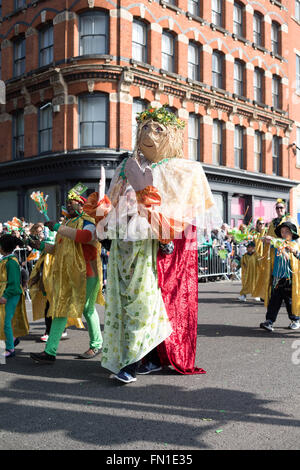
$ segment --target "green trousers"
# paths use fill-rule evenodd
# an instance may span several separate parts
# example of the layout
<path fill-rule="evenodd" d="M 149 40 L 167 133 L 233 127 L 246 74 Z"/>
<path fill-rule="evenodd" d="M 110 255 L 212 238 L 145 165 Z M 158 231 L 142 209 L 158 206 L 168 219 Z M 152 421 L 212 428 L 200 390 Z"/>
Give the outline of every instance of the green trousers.
<path fill-rule="evenodd" d="M 99 281 L 98 277 L 91 278 L 89 277 L 86 282 L 86 301 L 83 314 L 87 323 L 90 340 L 90 349 L 100 349 L 103 343 L 98 314 L 95 305 L 96 300 L 99 288 Z M 56 357 L 56 354 L 61 336 L 67 324 L 67 317 L 63 317 L 61 318 L 53 318 L 49 337 L 46 345 L 45 352 Z"/>
<path fill-rule="evenodd" d="M 6 340 L 6 349 L 11 350 L 15 349 L 14 348 L 14 341 L 12 325 L 12 320 L 16 310 L 16 308 L 20 299 L 20 295 L 16 295 L 7 299 L 7 303 L 5 305 L 5 313 L 4 328 L 4 332 Z"/>

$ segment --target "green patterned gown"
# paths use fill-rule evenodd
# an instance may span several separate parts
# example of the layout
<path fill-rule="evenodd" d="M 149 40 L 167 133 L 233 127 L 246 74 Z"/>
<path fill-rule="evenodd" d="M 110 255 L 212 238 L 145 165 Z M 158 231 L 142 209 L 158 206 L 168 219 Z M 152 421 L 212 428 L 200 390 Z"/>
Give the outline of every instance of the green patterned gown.
<path fill-rule="evenodd" d="M 156 263 L 158 247 L 158 240 L 149 239 L 132 242 L 115 239 L 112 243 L 109 257 L 106 304 L 103 343 L 102 366 L 116 374 L 127 365 L 138 361 L 170 335 L 172 330 L 158 285 Z"/>

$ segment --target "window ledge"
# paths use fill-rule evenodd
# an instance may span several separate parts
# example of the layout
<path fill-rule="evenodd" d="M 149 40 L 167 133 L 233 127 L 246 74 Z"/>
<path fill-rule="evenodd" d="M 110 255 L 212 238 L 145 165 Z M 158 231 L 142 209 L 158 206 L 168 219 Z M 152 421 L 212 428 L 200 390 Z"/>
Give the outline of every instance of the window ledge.
<path fill-rule="evenodd" d="M 258 50 L 264 53 L 265 54 L 269 52 L 267 49 L 260 45 L 253 42 L 252 45 L 253 48 Z"/>
<path fill-rule="evenodd" d="M 184 13 L 183 10 L 174 5 L 171 4 L 163 0 L 158 1 L 163 8 L 168 8 L 174 11 L 178 14 Z"/>
<path fill-rule="evenodd" d="M 253 104 L 256 106 L 260 107 L 261 108 L 267 109 L 269 107 L 265 104 L 260 102 L 258 102 L 255 100 L 253 100 Z"/>
<path fill-rule="evenodd" d="M 241 36 L 237 34 L 233 33 L 232 35 L 233 39 L 238 40 L 242 42 L 247 45 L 250 45 L 251 43 L 251 42 L 242 36 Z"/>
<path fill-rule="evenodd" d="M 187 15 L 188 19 L 197 21 L 198 22 L 202 24 L 203 25 L 209 25 L 209 24 L 206 20 L 201 17 L 197 16 L 199 15 L 194 15 L 194 14 L 190 12 L 186 12 L 186 17 Z"/>
<path fill-rule="evenodd" d="M 287 8 L 280 2 L 282 1 L 274 0 L 270 0 L 270 3 L 273 5 L 275 5 L 281 9 L 279 10 L 286 10 L 287 12 Z"/>
<path fill-rule="evenodd" d="M 217 87 L 211 86 L 211 90 L 214 92 L 220 93 L 221 94 L 225 96 L 230 96 L 230 93 L 227 91 L 223 89 L 221 89 Z"/>
<path fill-rule="evenodd" d="M 153 71 L 154 70 L 154 66 L 147 63 L 141 62 L 134 59 L 130 59 L 129 63 L 135 67 L 137 66 L 145 68 L 149 70 L 149 71 Z"/>
<path fill-rule="evenodd" d="M 250 102 L 249 98 L 246 97 L 235 93 L 232 94 L 234 95 L 232 95 L 234 99 L 240 100 L 244 102 L 248 102 L 248 103 Z"/>
<path fill-rule="evenodd" d="M 197 86 L 202 88 L 206 88 L 208 89 L 209 87 L 210 86 L 202 82 L 190 79 L 191 78 L 187 78 L 186 80 L 188 84 L 192 85 L 193 86 Z"/>
<path fill-rule="evenodd" d="M 226 36 L 232 34 L 229 31 L 222 27 L 213 23 L 210 23 L 210 26 L 212 30 L 215 30 L 222 33 Z"/>
<path fill-rule="evenodd" d="M 109 61 L 113 60 L 113 56 L 112 55 L 104 54 L 85 54 L 87 55 L 82 55 L 74 57 L 69 58 L 69 60 L 67 61 L 71 62 L 83 59 L 100 59 L 109 60 Z"/>

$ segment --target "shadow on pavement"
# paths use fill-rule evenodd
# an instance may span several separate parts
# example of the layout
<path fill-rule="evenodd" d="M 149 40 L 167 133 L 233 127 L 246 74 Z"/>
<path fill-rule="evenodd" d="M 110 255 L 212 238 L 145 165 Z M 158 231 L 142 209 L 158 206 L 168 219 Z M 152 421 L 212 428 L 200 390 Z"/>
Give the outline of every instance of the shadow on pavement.
<path fill-rule="evenodd" d="M 109 373 L 96 364 L 91 362 L 74 366 L 74 361 L 59 358 L 54 366 L 40 366 L 30 363 L 30 359 L 20 356 L 9 367 L 9 373 L 22 374 L 22 378 L 17 377 L 11 381 L 9 389 L 2 389 L 1 395 L 10 405 L 2 404 L 0 428 L 4 432 L 15 432 L 29 436 L 38 433 L 62 433 L 74 442 L 74 449 L 77 442 L 96 446 L 116 446 L 137 441 L 151 442 L 156 445 L 165 443 L 200 448 L 208 448 L 203 439 L 206 433 L 232 422 L 256 423 L 280 426 L 300 426 L 300 420 L 292 419 L 286 415 L 268 408 L 274 403 L 272 400 L 260 399 L 253 393 L 204 386 L 205 377 L 199 376 L 199 386 L 190 391 L 185 386 L 185 376 L 177 376 L 183 385 L 155 384 L 155 376 L 138 378 L 136 383 L 124 385 L 109 377 Z M 193 421 L 188 424 L 183 422 L 182 417 Z M 1 366 L 1 373 L 5 372 L 5 367 Z"/>

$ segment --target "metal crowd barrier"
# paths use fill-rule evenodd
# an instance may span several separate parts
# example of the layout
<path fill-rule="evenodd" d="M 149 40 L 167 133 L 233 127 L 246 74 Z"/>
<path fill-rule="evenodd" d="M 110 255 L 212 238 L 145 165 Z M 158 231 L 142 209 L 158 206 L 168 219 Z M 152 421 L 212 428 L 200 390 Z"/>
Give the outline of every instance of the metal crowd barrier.
<path fill-rule="evenodd" d="M 220 277 L 229 280 L 233 272 L 231 265 L 231 258 L 229 254 L 224 260 L 218 254 L 219 246 L 212 247 L 207 245 L 198 245 L 198 279 L 207 278 L 205 279 Z"/>

